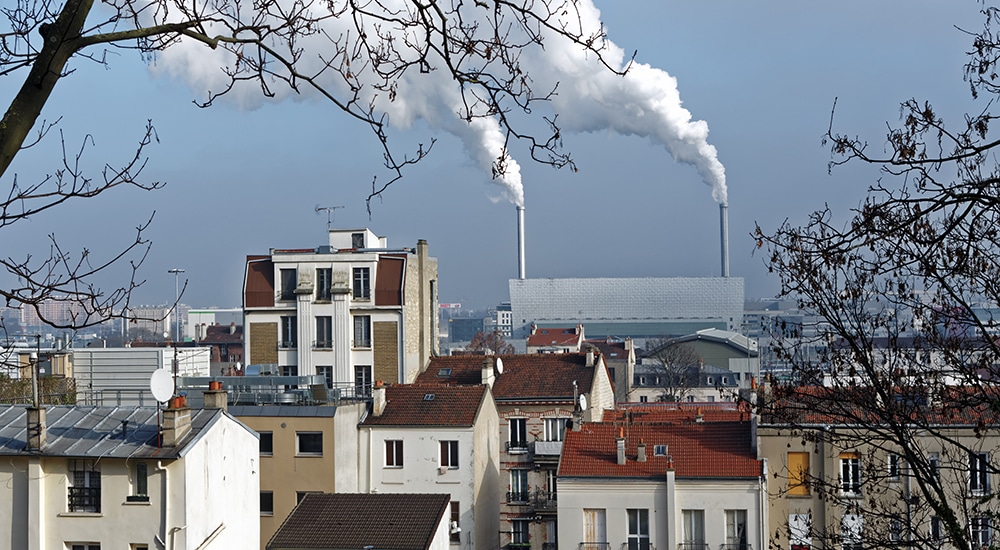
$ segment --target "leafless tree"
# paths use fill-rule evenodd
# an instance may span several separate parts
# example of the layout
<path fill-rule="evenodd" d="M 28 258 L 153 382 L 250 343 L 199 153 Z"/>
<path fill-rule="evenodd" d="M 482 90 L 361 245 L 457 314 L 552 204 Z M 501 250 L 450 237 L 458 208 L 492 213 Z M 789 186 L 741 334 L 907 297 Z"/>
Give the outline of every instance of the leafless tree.
<path fill-rule="evenodd" d="M 228 84 L 207 92 L 196 102 L 204 107 L 239 88 L 256 87 L 264 97 L 273 97 L 281 86 L 298 93 L 310 90 L 369 130 L 382 149 L 387 178 L 372 178 L 370 201 L 403 175 L 403 169 L 425 157 L 434 143 L 420 144 L 405 154 L 390 146 L 387 120 L 372 97 L 396 101 L 402 80 L 432 73 L 447 76 L 461 92 L 460 118 L 470 123 L 485 116 L 498 120 L 507 141 L 525 142 L 535 160 L 559 167 L 573 164 L 562 149 L 557 119 L 534 114 L 535 105 L 550 98 L 556 89 L 537 89 L 520 59 L 544 47 L 547 36 L 569 41 L 603 61 L 604 31 L 583 25 L 586 15 L 577 2 L 461 1 L 260 0 L 251 3 L 237 0 L 15 0 L 0 7 L 4 25 L 0 30 L 0 76 L 24 79 L 0 122 L 0 175 L 10 189 L 0 204 L 0 228 L 14 225 L 40 213 L 123 186 L 155 191 L 163 183 L 142 178 L 147 148 L 158 138 L 152 123 L 148 122 L 133 154 L 118 162 L 108 162 L 99 176 L 85 174 L 79 160 L 91 141 L 87 136 L 78 147 L 64 142 L 62 164 L 40 178 L 18 177 L 9 170 L 17 154 L 51 134 L 59 121 L 39 118 L 55 86 L 74 71 L 74 62 L 110 65 L 108 53 L 127 50 L 150 61 L 171 48 L 200 44 L 208 51 L 228 53 L 220 70 Z M 126 312 L 132 292 L 142 282 L 137 273 L 150 247 L 143 234 L 148 222 L 135 227 L 135 240 L 119 251 L 98 260 L 88 248 L 71 255 L 51 234 L 48 254 L 3 258 L 2 265 L 18 283 L 0 291 L 8 306 L 35 308 L 44 322 L 60 328 L 82 328 Z M 111 291 L 94 286 L 95 275 L 120 262 L 131 267 L 131 278 Z M 68 322 L 46 317 L 39 306 L 48 300 L 72 303 L 74 315 Z M 506 155 L 497 157 L 493 174 L 504 175 Z"/>
<path fill-rule="evenodd" d="M 843 226 L 828 207 L 812 214 L 802 227 L 786 222 L 772 233 L 757 227 L 758 246 L 766 252 L 770 268 L 781 280 L 781 295 L 796 300 L 817 322 L 797 325 L 777 341 L 777 356 L 792 365 L 791 383 L 773 384 L 771 398 L 759 408 L 768 422 L 792 427 L 806 444 L 856 450 L 861 462 L 859 472 L 869 489 L 844 499 L 843 472 L 809 478 L 813 490 L 841 506 L 843 515 L 860 508 L 865 526 L 858 542 L 866 547 L 955 548 L 981 548 L 998 519 L 996 483 L 972 488 L 978 468 L 995 477 L 998 465 L 996 411 L 1000 409 L 1000 349 L 996 335 L 1000 298 L 1000 168 L 996 157 L 1000 142 L 991 128 L 998 114 L 1000 36 L 995 29 L 1000 11 L 984 5 L 985 24 L 981 32 L 969 32 L 972 43 L 965 74 L 973 95 L 983 106 L 956 123 L 946 122 L 928 102 L 912 99 L 902 102 L 900 124 L 889 126 L 884 143 L 873 145 L 858 137 L 834 131 L 834 116 L 824 141 L 832 148 L 831 168 L 847 163 L 868 163 L 880 167 L 883 174 Z M 886 456 L 897 455 L 910 492 L 906 495 L 886 484 Z M 812 526 L 813 540 L 847 544 L 841 531 L 817 521 Z M 795 352 L 804 345 L 823 350 L 813 358 Z M 985 452 L 988 458 L 981 465 L 972 462 Z M 902 532 L 894 528 L 902 518 Z"/>
<path fill-rule="evenodd" d="M 478 332 L 473 338 L 469 344 L 468 349 L 474 351 L 484 351 L 494 355 L 506 355 L 515 353 L 516 349 L 513 345 L 506 342 L 500 329 L 488 333 L 483 331 Z"/>
<path fill-rule="evenodd" d="M 686 399 L 688 394 L 699 384 L 699 366 L 701 358 L 693 346 L 667 337 L 660 337 L 646 340 L 646 351 L 643 357 L 643 371 L 647 377 L 647 383 L 657 387 L 660 401 L 680 402 Z"/>

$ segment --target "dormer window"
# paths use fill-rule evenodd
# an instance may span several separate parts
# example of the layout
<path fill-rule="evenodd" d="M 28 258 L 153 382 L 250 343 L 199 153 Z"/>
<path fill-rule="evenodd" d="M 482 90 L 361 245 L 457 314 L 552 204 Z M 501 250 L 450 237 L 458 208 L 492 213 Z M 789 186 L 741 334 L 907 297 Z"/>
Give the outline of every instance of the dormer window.
<path fill-rule="evenodd" d="M 451 376 L 452 370 L 451 368 L 440 368 L 437 375 L 440 377 L 447 377 Z"/>
<path fill-rule="evenodd" d="M 423 400 L 426 401 L 433 401 L 435 397 L 435 394 L 425 394 Z"/>
<path fill-rule="evenodd" d="M 667 454 L 667 445 L 654 445 L 654 456 L 666 456 Z"/>

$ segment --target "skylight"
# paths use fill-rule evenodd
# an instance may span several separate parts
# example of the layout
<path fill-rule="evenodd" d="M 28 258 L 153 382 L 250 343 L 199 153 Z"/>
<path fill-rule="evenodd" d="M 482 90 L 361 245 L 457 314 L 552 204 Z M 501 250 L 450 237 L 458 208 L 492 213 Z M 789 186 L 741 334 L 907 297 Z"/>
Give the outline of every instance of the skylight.
<path fill-rule="evenodd" d="M 430 401 L 434 400 L 435 394 L 425 394 L 423 400 L 426 401 Z"/>

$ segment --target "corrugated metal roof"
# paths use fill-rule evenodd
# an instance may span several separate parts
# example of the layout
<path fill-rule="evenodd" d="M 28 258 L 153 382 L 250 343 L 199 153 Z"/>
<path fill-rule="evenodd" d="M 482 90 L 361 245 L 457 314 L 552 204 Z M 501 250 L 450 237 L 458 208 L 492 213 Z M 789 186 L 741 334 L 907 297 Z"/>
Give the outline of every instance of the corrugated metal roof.
<path fill-rule="evenodd" d="M 192 441 L 215 419 L 224 414 L 221 410 L 191 409 L 191 430 L 178 446 L 171 448 L 158 448 L 158 408 L 148 407 L 48 406 L 46 410 L 46 442 L 40 454 L 44 456 L 54 456 L 88 458 L 110 457 L 115 458 L 142 457 L 175 458 L 181 454 L 185 446 Z M 25 451 L 27 440 L 27 406 L 11 405 L 0 408 L 0 456 L 32 454 Z"/>

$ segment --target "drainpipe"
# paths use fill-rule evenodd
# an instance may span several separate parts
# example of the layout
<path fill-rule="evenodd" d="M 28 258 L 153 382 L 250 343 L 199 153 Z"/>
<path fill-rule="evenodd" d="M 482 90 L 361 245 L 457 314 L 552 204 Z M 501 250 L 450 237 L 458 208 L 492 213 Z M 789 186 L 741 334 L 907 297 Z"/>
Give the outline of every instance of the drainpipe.
<path fill-rule="evenodd" d="M 156 470 L 162 473 L 163 477 L 162 490 L 162 500 L 163 502 L 161 516 L 162 514 L 162 539 L 159 534 L 153 536 L 164 550 L 166 550 L 167 528 L 169 517 L 169 489 L 167 469 L 162 465 L 162 461 L 158 460 L 156 464 Z"/>
<path fill-rule="evenodd" d="M 769 528 L 768 517 L 767 494 L 768 464 L 767 458 L 762 458 L 762 474 L 758 481 L 759 485 L 758 511 L 759 525 L 763 529 L 758 529 L 758 548 L 764 549 L 764 537 Z"/>

